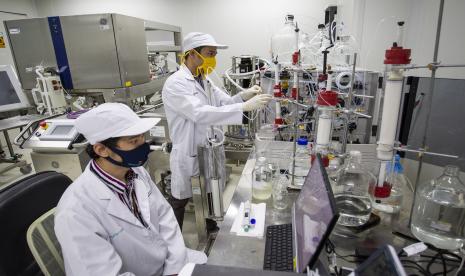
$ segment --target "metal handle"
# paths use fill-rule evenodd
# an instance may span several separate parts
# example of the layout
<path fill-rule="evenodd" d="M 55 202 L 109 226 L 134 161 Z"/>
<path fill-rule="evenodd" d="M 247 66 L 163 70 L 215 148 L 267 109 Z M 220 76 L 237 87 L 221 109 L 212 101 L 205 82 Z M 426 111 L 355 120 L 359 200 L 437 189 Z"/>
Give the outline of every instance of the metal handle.
<path fill-rule="evenodd" d="M 74 148 L 80 148 L 85 147 L 90 143 L 87 141 L 83 141 L 85 142 L 78 143 L 74 143 L 71 145 L 73 149 Z"/>
<path fill-rule="evenodd" d="M 139 115 L 144 113 L 150 110 L 160 107 L 164 105 L 163 103 L 158 103 L 160 104 L 157 104 L 151 107 L 135 112 L 135 113 Z"/>
<path fill-rule="evenodd" d="M 33 134 L 36 127 L 38 127 L 34 124 L 38 124 L 41 121 L 55 117 L 63 115 L 65 113 L 61 113 L 55 115 L 47 116 L 40 118 L 39 118 L 28 123 L 24 129 L 17 135 L 13 141 L 13 143 L 21 148 L 25 141 L 29 139 Z M 25 138 L 25 134 L 29 132 L 30 134 L 26 137 Z M 21 141 L 19 140 L 22 139 Z"/>

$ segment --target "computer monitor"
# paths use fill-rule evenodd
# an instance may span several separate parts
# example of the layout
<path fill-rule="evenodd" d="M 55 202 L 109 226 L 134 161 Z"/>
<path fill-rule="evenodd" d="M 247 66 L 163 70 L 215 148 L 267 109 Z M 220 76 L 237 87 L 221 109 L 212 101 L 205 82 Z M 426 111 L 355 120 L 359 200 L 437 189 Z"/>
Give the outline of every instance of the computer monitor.
<path fill-rule="evenodd" d="M 29 103 L 26 96 L 23 91 L 21 87 L 20 83 L 11 65 L 0 65 L 0 112 L 3 112 L 15 110 L 27 108 L 29 107 Z"/>
<path fill-rule="evenodd" d="M 304 272 L 308 266 L 313 269 L 326 242 L 338 219 L 339 215 L 336 206 L 334 197 L 326 171 L 322 164 L 321 156 L 318 154 L 313 163 L 306 178 L 301 191 L 293 207 L 294 252 L 295 262 L 295 271 L 300 273 Z"/>

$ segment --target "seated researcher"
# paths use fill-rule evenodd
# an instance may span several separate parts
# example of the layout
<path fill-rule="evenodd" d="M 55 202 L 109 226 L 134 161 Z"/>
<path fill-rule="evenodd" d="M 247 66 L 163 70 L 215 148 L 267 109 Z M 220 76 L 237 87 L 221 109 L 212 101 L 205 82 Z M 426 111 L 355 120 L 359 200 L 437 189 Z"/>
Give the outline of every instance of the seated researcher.
<path fill-rule="evenodd" d="M 87 151 L 92 159 L 84 171 L 67 189 L 60 200 L 55 215 L 55 232 L 61 246 L 67 275 L 97 275 L 101 276 L 120 275 L 170 275 L 177 274 L 187 262 L 188 250 L 185 246 L 181 232 L 171 207 L 150 178 L 149 174 L 142 166 L 147 160 L 150 149 L 144 138 L 144 134 L 156 124 L 156 118 L 140 119 L 127 105 L 115 103 L 105 103 L 81 115 L 75 122 L 76 129 L 89 141 Z"/>

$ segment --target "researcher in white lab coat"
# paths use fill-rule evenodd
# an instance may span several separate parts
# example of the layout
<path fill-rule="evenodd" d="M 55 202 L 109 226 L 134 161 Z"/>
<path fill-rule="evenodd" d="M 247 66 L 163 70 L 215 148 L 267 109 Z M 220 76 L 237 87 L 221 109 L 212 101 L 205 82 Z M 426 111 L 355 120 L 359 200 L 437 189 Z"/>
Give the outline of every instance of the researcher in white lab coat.
<path fill-rule="evenodd" d="M 91 143 L 87 150 L 92 159 L 82 174 L 67 189 L 60 200 L 55 215 L 55 232 L 62 250 L 67 275 L 83 276 L 88 275 L 108 276 L 115 275 L 173 275 L 178 273 L 187 262 L 188 252 L 172 209 L 150 178 L 149 173 L 141 166 L 146 162 L 150 149 L 144 138 L 144 133 L 155 125 L 156 119 L 140 119 L 127 105 L 115 103 L 105 103 L 81 115 L 75 122 L 76 129 Z"/>
<path fill-rule="evenodd" d="M 171 138 L 173 145 L 170 157 L 171 181 L 171 190 L 172 196 L 169 201 L 173 208 L 181 228 L 186 204 L 192 196 L 191 177 L 199 173 L 197 157 L 197 146 L 207 143 L 207 135 L 209 127 L 213 125 L 221 125 L 242 124 L 243 111 L 252 111 L 264 107 L 271 99 L 271 95 L 261 94 L 260 86 L 254 86 L 232 97 L 216 86 L 206 76 L 213 71 L 216 65 L 216 59 L 217 49 L 224 49 L 228 46 L 218 44 L 211 35 L 198 32 L 194 32 L 186 35 L 183 41 L 183 62 L 179 70 L 167 79 L 163 88 L 162 95 Z"/>

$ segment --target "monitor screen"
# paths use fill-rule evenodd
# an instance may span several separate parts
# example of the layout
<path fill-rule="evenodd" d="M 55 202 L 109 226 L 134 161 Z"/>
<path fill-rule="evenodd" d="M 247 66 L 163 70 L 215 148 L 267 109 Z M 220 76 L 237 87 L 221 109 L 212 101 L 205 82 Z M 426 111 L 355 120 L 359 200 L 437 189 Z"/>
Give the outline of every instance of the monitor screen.
<path fill-rule="evenodd" d="M 298 263 L 297 272 L 304 272 L 308 264 L 312 267 L 315 263 L 322 248 L 338 217 L 336 210 L 334 198 L 326 172 L 322 165 L 319 155 L 314 161 L 295 204 L 294 210 L 295 244 Z"/>
<path fill-rule="evenodd" d="M 60 126 L 56 126 L 50 134 L 51 135 L 64 135 L 68 134 L 72 129 L 73 131 L 74 126 L 72 125 L 58 125 Z"/>
<path fill-rule="evenodd" d="M 20 103 L 20 100 L 12 83 L 6 71 L 0 71 L 0 106 L 3 105 L 15 104 Z"/>

